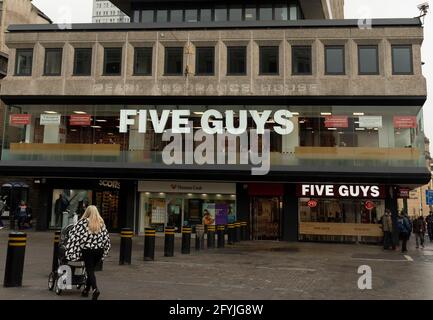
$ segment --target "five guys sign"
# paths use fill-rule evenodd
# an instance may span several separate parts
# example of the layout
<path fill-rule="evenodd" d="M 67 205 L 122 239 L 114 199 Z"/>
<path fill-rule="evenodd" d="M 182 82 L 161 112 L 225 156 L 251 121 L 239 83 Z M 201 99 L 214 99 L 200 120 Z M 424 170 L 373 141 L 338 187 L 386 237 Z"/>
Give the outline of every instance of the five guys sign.
<path fill-rule="evenodd" d="M 324 185 L 314 184 L 301 184 L 297 186 L 297 196 L 300 197 L 329 198 L 347 198 L 382 199 L 386 198 L 386 192 L 384 186 L 370 185 L 336 185 L 328 184 Z"/>

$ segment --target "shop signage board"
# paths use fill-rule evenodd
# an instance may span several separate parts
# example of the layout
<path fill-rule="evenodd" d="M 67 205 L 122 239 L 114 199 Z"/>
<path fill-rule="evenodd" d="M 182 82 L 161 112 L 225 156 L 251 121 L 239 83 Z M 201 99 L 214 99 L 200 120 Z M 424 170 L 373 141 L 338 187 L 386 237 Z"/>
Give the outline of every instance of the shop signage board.
<path fill-rule="evenodd" d="M 413 128 L 417 128 L 417 120 L 416 116 L 394 116 L 394 127 L 398 129 L 404 129 Z"/>
<path fill-rule="evenodd" d="M 300 225 L 300 229 L 299 233 L 305 235 L 314 235 L 337 236 L 362 236 L 381 237 L 383 236 L 383 232 L 380 224 L 340 223 L 329 223 L 301 222 Z"/>
<path fill-rule="evenodd" d="M 78 115 L 71 115 L 70 118 L 70 125 L 73 126 L 90 126 L 91 124 L 91 115 L 80 115 L 76 114 Z"/>
<path fill-rule="evenodd" d="M 400 188 L 398 194 L 398 198 L 405 199 L 411 198 L 410 197 L 410 189 L 408 188 Z"/>
<path fill-rule="evenodd" d="M 138 192 L 154 192 L 177 193 L 196 193 L 219 194 L 236 194 L 236 184 L 232 183 L 215 183 L 187 181 L 139 181 L 138 186 Z"/>
<path fill-rule="evenodd" d="M 61 121 L 61 115 L 59 114 L 41 114 L 40 117 L 40 125 L 60 125 Z"/>
<path fill-rule="evenodd" d="M 433 205 L 433 190 L 426 190 L 426 202 L 428 206 Z"/>
<path fill-rule="evenodd" d="M 383 124 L 382 120 L 382 116 L 360 116 L 359 119 L 359 127 L 362 128 L 382 128 Z"/>
<path fill-rule="evenodd" d="M 31 115 L 29 114 L 11 114 L 10 117 L 10 125 L 30 125 L 31 123 Z"/>
<path fill-rule="evenodd" d="M 297 187 L 297 196 L 300 197 L 332 198 L 357 198 L 384 199 L 386 196 L 386 192 L 384 186 L 372 185 L 338 185 L 328 184 L 326 185 L 322 184 L 298 184 Z"/>
<path fill-rule="evenodd" d="M 99 180 L 99 186 L 100 186 L 108 188 L 116 189 L 120 189 L 120 182 L 116 180 Z"/>
<path fill-rule="evenodd" d="M 330 128 L 348 128 L 349 124 L 348 123 L 348 117 L 346 116 L 326 116 L 325 119 L 325 127 Z"/>

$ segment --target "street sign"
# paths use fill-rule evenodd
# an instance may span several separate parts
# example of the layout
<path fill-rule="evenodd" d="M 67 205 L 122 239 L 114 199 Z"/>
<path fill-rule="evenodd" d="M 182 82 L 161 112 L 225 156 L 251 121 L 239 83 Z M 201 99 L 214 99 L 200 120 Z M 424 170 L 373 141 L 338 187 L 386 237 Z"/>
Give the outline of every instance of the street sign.
<path fill-rule="evenodd" d="M 426 202 L 428 206 L 433 205 L 433 190 L 426 190 Z"/>

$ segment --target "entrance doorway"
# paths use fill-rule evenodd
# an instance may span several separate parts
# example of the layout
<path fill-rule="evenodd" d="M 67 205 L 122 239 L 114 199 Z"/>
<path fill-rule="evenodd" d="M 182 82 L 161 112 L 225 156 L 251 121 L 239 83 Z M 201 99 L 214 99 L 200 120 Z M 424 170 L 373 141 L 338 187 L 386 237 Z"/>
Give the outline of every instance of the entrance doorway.
<path fill-rule="evenodd" d="M 113 191 L 97 191 L 95 194 L 95 202 L 96 206 L 100 209 L 100 213 L 109 231 L 117 231 L 119 228 L 118 218 L 119 206 L 119 191 Z"/>
<path fill-rule="evenodd" d="M 280 224 L 282 211 L 281 205 L 282 201 L 281 197 L 252 197 L 251 202 L 250 219 L 251 223 L 252 237 L 253 240 L 279 240 L 281 236 L 281 228 Z"/>
<path fill-rule="evenodd" d="M 166 197 L 167 203 L 167 209 L 166 207 L 167 213 L 167 226 L 170 226 L 175 227 L 176 232 L 181 232 L 183 217 L 183 198 L 179 197 L 175 195 L 170 195 Z"/>

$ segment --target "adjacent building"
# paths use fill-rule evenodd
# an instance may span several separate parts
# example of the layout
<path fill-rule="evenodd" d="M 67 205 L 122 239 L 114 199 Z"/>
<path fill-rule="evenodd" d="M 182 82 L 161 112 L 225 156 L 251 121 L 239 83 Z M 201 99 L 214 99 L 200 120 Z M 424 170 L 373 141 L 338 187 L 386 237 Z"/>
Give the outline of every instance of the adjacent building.
<path fill-rule="evenodd" d="M 236 220 L 248 221 L 251 239 L 274 239 L 294 241 L 376 242 L 381 236 L 379 221 L 387 207 L 396 214 L 403 190 L 416 188 L 430 182 L 431 176 L 426 164 L 423 107 L 426 97 L 426 82 L 421 69 L 421 51 L 423 28 L 419 19 L 376 19 L 368 26 L 343 18 L 343 1 L 177 1 L 118 0 L 112 2 L 132 18 L 133 24 L 74 24 L 71 30 L 63 30 L 54 25 L 12 25 L 5 40 L 11 51 L 11 61 L 1 89 L 2 99 L 6 104 L 3 148 L 0 173 L 35 177 L 39 192 L 38 228 L 44 230 L 58 226 L 61 212 L 80 213 L 85 203 L 98 205 L 111 231 L 130 226 L 139 234 L 147 227 L 163 228 L 172 224 L 179 232 L 182 226 L 203 223 L 223 224 Z M 170 129 L 178 110 L 187 110 L 195 132 L 205 126 L 245 126 L 251 132 L 258 117 L 269 115 L 264 121 L 270 132 L 270 143 L 262 138 L 232 147 L 237 156 L 225 165 L 216 160 L 226 159 L 227 144 L 214 141 L 213 152 L 206 151 L 207 164 L 198 163 L 189 157 L 199 149 L 201 140 L 191 141 L 186 135 L 180 144 L 184 152 L 175 164 L 169 166 L 163 157 L 168 143 L 160 126 Z M 270 147 L 270 172 L 265 175 L 251 175 L 256 162 L 240 163 L 255 143 L 263 148 Z M 274 127 L 284 120 L 289 133 L 279 134 Z M 212 119 L 203 119 L 210 111 L 215 115 Z"/>
<path fill-rule="evenodd" d="M 93 0 L 93 4 L 92 23 L 125 23 L 130 22 L 130 17 L 125 14 L 110 1 L 106 0 Z"/>

